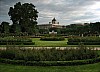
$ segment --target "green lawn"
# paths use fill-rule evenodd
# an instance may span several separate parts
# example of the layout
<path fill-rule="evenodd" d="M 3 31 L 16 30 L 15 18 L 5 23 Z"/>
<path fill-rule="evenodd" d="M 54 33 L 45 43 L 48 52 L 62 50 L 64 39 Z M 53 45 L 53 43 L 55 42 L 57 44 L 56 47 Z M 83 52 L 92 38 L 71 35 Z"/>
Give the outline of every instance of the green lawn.
<path fill-rule="evenodd" d="M 35 44 L 34 46 L 53 46 L 57 47 L 55 46 L 60 47 L 58 46 L 63 47 L 67 47 L 65 46 L 70 47 L 75 47 L 79 45 L 67 45 L 68 39 L 66 37 L 64 41 L 41 41 L 40 38 L 32 38 L 32 41 L 36 43 Z M 87 45 L 85 46 L 92 47 L 100 47 L 100 45 Z"/>
<path fill-rule="evenodd" d="M 4 64 L 0 64 L 0 72 L 100 72 L 100 62 L 98 63 L 85 65 L 75 66 L 45 66 L 47 67 L 39 66 L 22 66 L 14 65 Z"/>
<path fill-rule="evenodd" d="M 32 38 L 32 41 L 35 42 L 35 46 L 66 46 L 67 45 L 67 41 L 68 41 L 66 37 L 64 41 L 41 41 L 40 38 Z"/>

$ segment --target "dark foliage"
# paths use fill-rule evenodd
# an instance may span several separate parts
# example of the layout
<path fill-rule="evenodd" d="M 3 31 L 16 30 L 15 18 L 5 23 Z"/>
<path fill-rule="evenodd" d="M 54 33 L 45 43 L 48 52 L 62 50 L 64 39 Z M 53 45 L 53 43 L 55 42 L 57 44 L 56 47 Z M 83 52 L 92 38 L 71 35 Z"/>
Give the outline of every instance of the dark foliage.
<path fill-rule="evenodd" d="M 77 45 L 81 43 L 85 45 L 100 45 L 100 37 L 70 37 L 72 38 L 68 38 L 68 40 L 67 44 L 72 45 Z"/>
<path fill-rule="evenodd" d="M 68 61 L 30 61 L 18 60 L 4 59 L 0 58 L 0 62 L 3 63 L 10 64 L 19 65 L 32 66 L 72 66 L 79 65 L 90 64 L 100 62 L 100 57 L 92 59 L 82 60 Z"/>
<path fill-rule="evenodd" d="M 65 40 L 65 38 L 61 36 L 54 34 L 49 34 L 45 35 L 45 36 L 40 38 L 40 40 L 47 41 L 60 41 Z"/>
<path fill-rule="evenodd" d="M 23 49 L 19 48 L 19 49 L 7 47 L 7 49 L 5 50 L 1 50 L 0 53 L 0 58 L 12 59 L 17 60 L 33 61 L 66 61 L 77 60 L 81 60 L 88 59 L 97 58 L 99 56 L 96 51 L 92 49 L 92 51 L 90 48 L 88 49 L 85 47 L 80 46 L 79 48 L 75 49 L 63 49 L 65 50 L 59 49 L 54 49 L 56 48 L 48 49 L 32 49 L 34 50 L 27 49 Z"/>
<path fill-rule="evenodd" d="M 15 37 L 3 37 L 5 38 L 0 38 L 0 45 L 34 45 L 35 43 L 36 42 L 32 42 L 32 40 L 28 38 Z"/>

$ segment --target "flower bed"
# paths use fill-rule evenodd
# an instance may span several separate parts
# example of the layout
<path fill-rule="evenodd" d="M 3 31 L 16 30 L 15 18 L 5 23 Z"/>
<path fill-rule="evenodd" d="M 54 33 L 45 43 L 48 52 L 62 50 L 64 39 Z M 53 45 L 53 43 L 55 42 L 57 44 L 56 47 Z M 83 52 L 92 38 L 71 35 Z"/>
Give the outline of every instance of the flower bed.
<path fill-rule="evenodd" d="M 20 49 L 13 48 L 9 48 L 11 47 L 7 48 L 6 50 L 0 50 L 0 61 L 1 63 L 12 64 L 21 65 L 36 66 L 70 66 L 77 65 L 90 64 L 98 62 L 100 62 L 100 57 L 98 53 L 96 52 L 98 51 L 96 51 L 92 49 L 92 50 L 88 48 L 88 49 L 84 47 L 80 48 L 82 47 L 80 47 L 76 49 L 64 49 L 64 50 L 52 48 L 53 49 L 31 49 L 33 50 L 29 49 L 24 49 L 18 48 Z"/>

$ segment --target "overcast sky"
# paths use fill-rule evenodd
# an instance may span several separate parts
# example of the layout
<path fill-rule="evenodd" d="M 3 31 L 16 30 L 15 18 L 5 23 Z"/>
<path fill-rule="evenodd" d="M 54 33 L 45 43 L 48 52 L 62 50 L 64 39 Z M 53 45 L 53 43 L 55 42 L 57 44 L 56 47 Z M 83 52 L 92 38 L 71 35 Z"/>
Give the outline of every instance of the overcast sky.
<path fill-rule="evenodd" d="M 74 23 L 78 23 L 93 22 L 100 22 L 100 0 L 0 0 L 0 24 L 2 21 L 6 21 L 11 23 L 10 18 L 8 15 L 9 8 L 14 6 L 16 3 L 20 1 L 22 3 L 31 3 L 35 5 L 37 10 L 39 11 L 38 24 L 46 24 L 50 22 L 54 17 L 58 20 L 61 25 L 66 25 Z"/>

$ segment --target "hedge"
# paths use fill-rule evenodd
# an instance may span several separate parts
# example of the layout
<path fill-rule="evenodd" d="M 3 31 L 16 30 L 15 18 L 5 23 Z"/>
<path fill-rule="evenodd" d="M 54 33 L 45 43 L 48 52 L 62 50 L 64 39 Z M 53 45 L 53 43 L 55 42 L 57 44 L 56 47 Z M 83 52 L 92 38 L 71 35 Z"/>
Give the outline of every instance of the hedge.
<path fill-rule="evenodd" d="M 0 45 L 34 45 L 35 43 L 36 42 L 32 42 L 32 40 L 28 38 L 24 38 L 23 36 L 23 38 L 19 37 L 3 37 L 5 38 L 0 38 Z"/>
<path fill-rule="evenodd" d="M 34 45 L 36 43 L 34 42 L 0 42 L 0 45 Z"/>
<path fill-rule="evenodd" d="M 68 45 L 79 45 L 80 43 L 86 45 L 100 45 L 100 42 L 67 42 Z"/>
<path fill-rule="evenodd" d="M 25 49 L 20 47 L 18 48 L 7 46 L 6 50 L 0 50 L 0 58 L 13 59 L 20 60 L 35 61 L 65 61 L 78 60 L 91 59 L 99 57 L 99 54 L 94 50 L 90 48 L 86 48 L 85 46 L 80 46 L 76 48 L 78 49 L 71 49 L 73 48 L 67 49 L 67 48 L 62 50 L 60 49 L 53 48 L 49 49 L 45 48 L 46 49 L 41 48 L 43 49 Z"/>
<path fill-rule="evenodd" d="M 9 64 L 19 65 L 32 66 L 73 66 L 78 65 L 91 64 L 95 63 L 100 62 L 100 57 L 97 58 L 84 60 L 80 60 L 66 61 L 30 61 L 20 60 L 16 60 L 6 59 L 0 58 L 0 63 L 4 63 Z"/>
<path fill-rule="evenodd" d="M 69 40 L 67 41 L 72 42 L 100 42 L 100 37 L 72 37 L 67 39 Z"/>
<path fill-rule="evenodd" d="M 77 44 L 81 43 L 85 45 L 100 45 L 100 37 L 71 37 L 73 38 L 68 38 L 68 40 L 67 44 L 72 45 L 79 45 Z"/>

